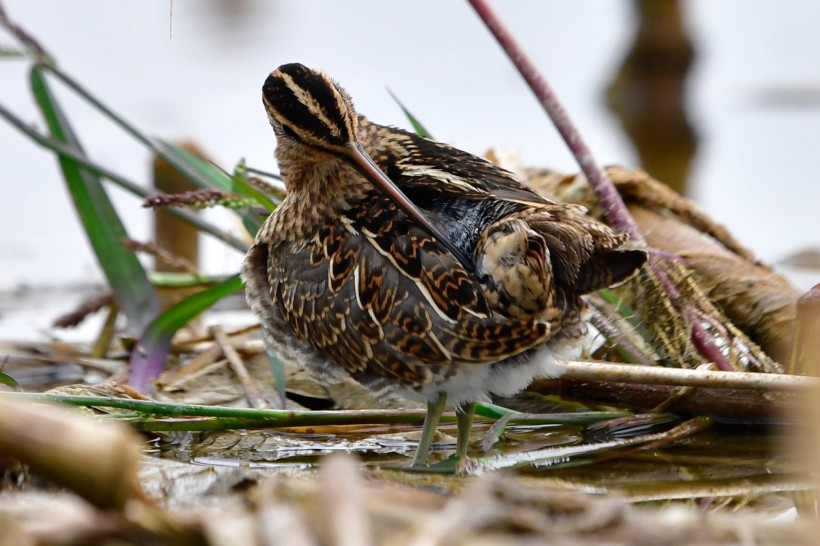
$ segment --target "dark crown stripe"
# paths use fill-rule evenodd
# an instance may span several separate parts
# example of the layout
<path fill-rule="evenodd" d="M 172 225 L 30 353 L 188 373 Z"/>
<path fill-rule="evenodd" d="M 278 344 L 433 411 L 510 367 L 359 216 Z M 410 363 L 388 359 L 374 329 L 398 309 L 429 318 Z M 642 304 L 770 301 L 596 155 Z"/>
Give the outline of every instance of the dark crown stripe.
<path fill-rule="evenodd" d="M 304 133 L 308 133 L 317 139 L 341 146 L 354 139 L 351 113 L 344 106 L 342 93 L 327 76 L 319 72 L 315 72 L 299 64 L 289 64 L 280 67 L 268 77 L 263 87 L 263 93 L 268 108 L 275 110 L 279 119 Z"/>

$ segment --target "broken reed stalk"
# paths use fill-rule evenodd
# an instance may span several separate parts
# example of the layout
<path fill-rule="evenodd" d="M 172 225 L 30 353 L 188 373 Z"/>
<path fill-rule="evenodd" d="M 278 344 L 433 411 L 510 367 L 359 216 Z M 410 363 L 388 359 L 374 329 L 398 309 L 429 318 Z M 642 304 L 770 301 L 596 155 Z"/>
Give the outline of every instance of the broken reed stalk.
<path fill-rule="evenodd" d="M 143 492 L 138 472 L 143 456 L 143 442 L 139 435 L 118 423 L 102 422 L 68 409 L 51 404 L 35 404 L 19 399 L 0 397 L 0 454 L 29 466 L 32 471 L 49 479 L 75 493 L 100 510 L 99 522 L 105 521 L 103 514 L 116 515 L 117 524 L 124 529 L 123 536 L 141 536 L 139 543 L 193 545 L 206 543 L 200 527 L 192 518 L 185 519 L 162 508 Z M 65 537 L 72 535 L 69 531 L 53 543 L 111 543 L 92 536 L 75 542 Z M 102 525 L 101 534 L 107 533 Z"/>
<path fill-rule="evenodd" d="M 216 325 L 209 327 L 209 331 L 213 336 L 216 342 L 227 359 L 231 367 L 238 379 L 247 399 L 252 407 L 259 409 L 266 409 L 270 407 L 261 390 L 249 373 L 237 351 L 222 328 Z"/>
<path fill-rule="evenodd" d="M 119 424 L 98 422 L 75 411 L 55 405 L 34 404 L 18 399 L 0 397 L 0 450 L 4 455 L 30 465 L 34 471 L 72 490 L 97 507 L 121 510 L 132 500 L 144 500 L 137 473 L 142 454 L 139 436 Z M 92 459 L 96 462 L 92 467 L 84 463 Z"/>

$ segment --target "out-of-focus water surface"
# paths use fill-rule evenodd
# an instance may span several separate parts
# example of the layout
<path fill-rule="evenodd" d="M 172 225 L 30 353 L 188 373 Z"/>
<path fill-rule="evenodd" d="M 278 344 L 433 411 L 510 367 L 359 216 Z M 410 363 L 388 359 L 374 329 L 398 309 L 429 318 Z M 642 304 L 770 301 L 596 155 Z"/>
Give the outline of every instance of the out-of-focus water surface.
<path fill-rule="evenodd" d="M 266 75 L 279 64 L 296 61 L 326 70 L 351 93 L 360 111 L 377 122 L 408 126 L 386 89 L 394 91 L 437 138 L 479 154 L 491 147 L 517 149 L 526 164 L 577 171 L 569 154 L 519 76 L 466 2 L 353 0 L 345 2 L 280 0 L 180 0 L 138 3 L 97 0 L 5 0 L 7 13 L 42 41 L 59 63 L 107 104 L 148 132 L 169 139 L 194 139 L 219 163 L 229 169 L 242 157 L 256 167 L 275 171 L 274 140 L 261 105 L 260 89 Z M 687 110 L 700 141 L 688 180 L 688 194 L 765 260 L 772 261 L 820 243 L 819 189 L 820 165 L 820 36 L 816 30 L 820 7 L 814 0 L 725 0 L 721 2 L 685 1 L 681 4 L 697 56 L 688 81 Z M 571 2 L 496 2 L 498 11 L 551 82 L 601 163 L 638 164 L 637 156 L 614 115 L 604 105 L 604 91 L 620 65 L 634 33 L 636 19 L 632 2 L 583 0 Z M 101 277 L 69 202 L 54 157 L 30 143 L 10 126 L 0 122 L 3 200 L 0 205 L 0 290 L 22 284 L 62 284 Z M 64 104 L 92 157 L 135 180 L 149 180 L 149 155 L 93 110 L 63 91 Z M 0 102 L 41 126 L 28 91 L 24 62 L 0 61 Z M 149 218 L 137 200 L 111 189 L 134 238 L 149 239 Z M 212 243 L 205 248 L 208 272 L 236 272 L 242 256 Z M 818 282 L 816 272 L 796 277 L 804 287 Z M 17 329 L 0 317 L 0 331 L 18 333 Z M 228 214 L 210 213 L 218 221 L 230 221 Z"/>

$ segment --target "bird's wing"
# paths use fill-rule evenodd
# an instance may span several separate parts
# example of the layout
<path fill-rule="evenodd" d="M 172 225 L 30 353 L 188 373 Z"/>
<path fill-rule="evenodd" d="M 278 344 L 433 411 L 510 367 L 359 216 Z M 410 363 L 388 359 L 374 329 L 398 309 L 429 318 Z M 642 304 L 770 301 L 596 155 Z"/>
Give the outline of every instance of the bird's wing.
<path fill-rule="evenodd" d="M 513 174 L 480 157 L 447 145 L 427 139 L 401 129 L 374 124 L 360 117 L 360 126 L 357 135 L 366 151 L 395 183 L 404 189 L 425 189 L 447 196 L 481 200 L 491 198 L 534 206 L 548 205 L 553 203 L 516 180 Z"/>
<path fill-rule="evenodd" d="M 446 367 L 457 364 L 494 362 L 520 353 L 547 340 L 556 331 L 553 324 L 525 318 L 512 318 L 490 311 L 480 286 L 451 254 L 414 223 L 387 198 L 375 193 L 333 225 L 324 228 L 311 243 L 300 249 L 289 248 L 287 244 L 269 250 L 271 296 L 298 339 L 309 342 L 352 374 L 374 374 L 411 386 L 420 386 L 430 381 L 433 373 L 447 373 Z"/>

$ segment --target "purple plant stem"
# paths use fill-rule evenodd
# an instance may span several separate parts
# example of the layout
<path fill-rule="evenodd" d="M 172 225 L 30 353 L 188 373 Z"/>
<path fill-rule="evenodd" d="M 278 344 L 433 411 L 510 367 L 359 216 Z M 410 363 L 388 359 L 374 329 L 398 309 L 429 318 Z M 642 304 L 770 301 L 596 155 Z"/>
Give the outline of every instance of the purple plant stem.
<path fill-rule="evenodd" d="M 25 30 L 10 19 L 7 14 L 4 6 L 0 2 L 0 28 L 5 28 L 27 48 L 38 57 L 40 61 L 49 64 L 53 64 L 53 58 L 35 38 Z"/>
<path fill-rule="evenodd" d="M 715 343 L 713 337 L 701 322 L 702 318 L 698 312 L 693 308 L 687 306 L 686 313 L 691 325 L 691 338 L 698 352 L 704 357 L 714 363 L 720 371 L 736 371 L 729 360 L 722 353 Z"/>
<path fill-rule="evenodd" d="M 630 238 L 636 242 L 645 242 L 642 235 L 611 180 L 595 161 L 589 148 L 572 122 L 551 87 L 489 5 L 485 0 L 468 0 L 477 13 L 515 65 L 538 99 L 566 143 L 589 182 L 601 205 L 606 219 L 615 229 L 629 234 Z"/>
<path fill-rule="evenodd" d="M 614 325 L 610 322 L 605 313 L 600 310 L 595 303 L 591 310 L 590 321 L 604 336 L 623 350 L 636 364 L 649 366 L 656 364 L 646 355 Z"/>
<path fill-rule="evenodd" d="M 483 0 L 468 0 L 471 5 L 515 65 L 543 107 L 574 156 L 602 207 L 603 213 L 609 224 L 617 230 L 628 234 L 633 242 L 646 246 L 646 241 L 609 176 L 596 162 L 590 150 L 549 84 L 487 2 Z M 655 256 L 650 255 L 648 266 L 657 277 L 664 291 L 673 302 L 680 303 L 680 294 L 660 260 Z"/>
<path fill-rule="evenodd" d="M 165 367 L 165 362 L 171 346 L 170 337 L 160 339 L 151 339 L 147 341 L 140 339 L 131 354 L 130 360 L 128 384 L 139 392 L 144 393 L 148 392 L 151 379 L 158 377 Z"/>

